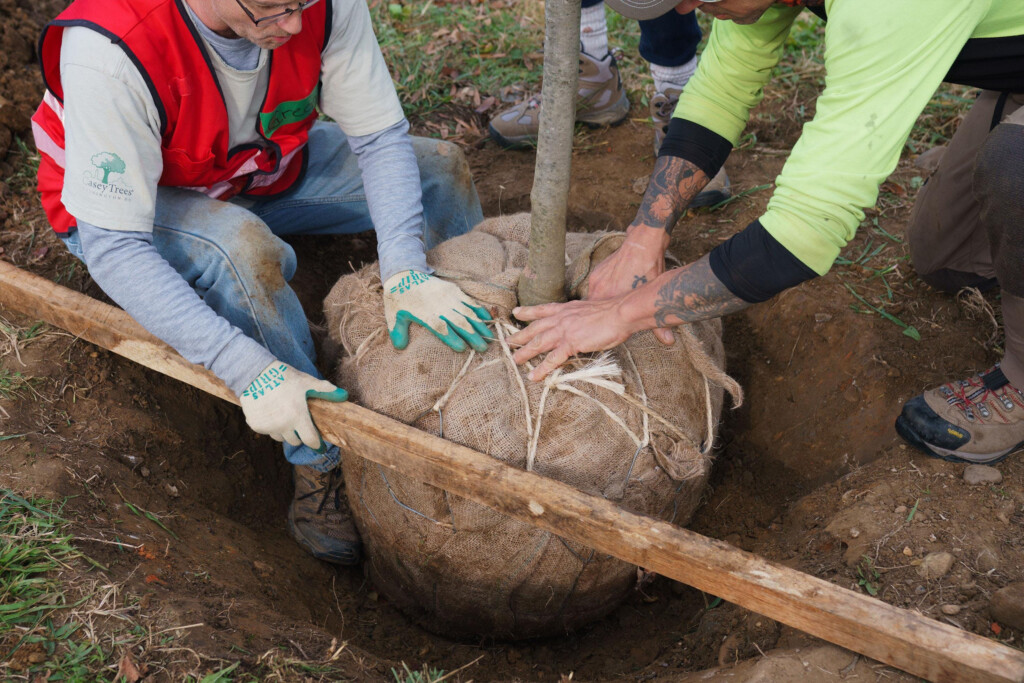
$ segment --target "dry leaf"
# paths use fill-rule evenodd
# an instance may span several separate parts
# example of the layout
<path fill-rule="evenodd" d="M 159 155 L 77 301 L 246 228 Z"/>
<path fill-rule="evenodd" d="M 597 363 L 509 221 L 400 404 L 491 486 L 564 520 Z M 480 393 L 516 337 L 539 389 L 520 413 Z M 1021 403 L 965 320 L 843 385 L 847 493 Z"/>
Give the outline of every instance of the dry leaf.
<path fill-rule="evenodd" d="M 116 680 L 120 680 L 124 679 L 125 683 L 136 683 L 142 678 L 142 674 L 136 666 L 130 654 L 126 653 L 121 659 L 117 673 Z"/>

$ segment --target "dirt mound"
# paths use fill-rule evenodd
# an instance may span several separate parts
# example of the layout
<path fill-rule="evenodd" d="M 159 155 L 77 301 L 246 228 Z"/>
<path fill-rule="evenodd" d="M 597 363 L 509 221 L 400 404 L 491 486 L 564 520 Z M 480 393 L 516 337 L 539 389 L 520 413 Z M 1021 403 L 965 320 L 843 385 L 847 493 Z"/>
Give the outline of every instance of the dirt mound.
<path fill-rule="evenodd" d="M 56 15 L 68 2 L 61 0 L 0 0 L 0 15 L 5 19 L 0 25 L 0 163 L 6 157 L 16 137 L 32 147 L 30 118 L 39 103 L 43 87 L 36 57 L 36 46 L 43 26 L 48 19 Z M 10 174 L 10 167 L 0 164 L 0 178 Z"/>

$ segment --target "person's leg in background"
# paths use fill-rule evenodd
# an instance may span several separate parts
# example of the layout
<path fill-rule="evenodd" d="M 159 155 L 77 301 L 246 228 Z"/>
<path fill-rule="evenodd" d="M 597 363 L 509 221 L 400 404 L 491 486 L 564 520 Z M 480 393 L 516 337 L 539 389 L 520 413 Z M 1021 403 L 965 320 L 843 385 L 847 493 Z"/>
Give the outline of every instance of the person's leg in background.
<path fill-rule="evenodd" d="M 630 104 L 621 80 L 617 63 L 609 48 L 607 25 L 603 0 L 582 0 L 580 28 L 581 32 L 581 44 L 576 121 L 595 127 L 620 124 L 628 115 Z M 536 145 L 539 128 L 541 101 L 539 93 L 512 107 L 498 112 L 492 118 L 489 126 L 490 136 L 504 148 L 528 148 Z"/>
<path fill-rule="evenodd" d="M 641 34 L 639 46 L 639 53 L 650 65 L 655 91 L 650 100 L 650 113 L 654 129 L 654 149 L 657 153 L 667 132 L 669 124 L 683 89 L 697 67 L 696 51 L 702 36 L 695 12 L 684 14 L 672 11 L 654 19 L 639 21 Z M 730 198 L 729 182 L 724 166 L 690 204 L 691 208 L 713 205 Z"/>
<path fill-rule="evenodd" d="M 696 69 L 697 62 L 696 51 L 702 36 L 695 12 L 684 14 L 671 11 L 652 20 L 640 21 L 640 54 L 650 65 L 655 91 L 650 100 L 650 109 L 654 130 L 654 152 L 659 149 L 681 91 Z M 628 117 L 629 101 L 608 42 L 608 29 L 603 0 L 583 0 L 581 12 L 581 39 L 580 70 L 576 120 L 591 126 L 614 125 Z M 528 147 L 535 146 L 539 129 L 541 99 L 539 93 L 519 104 L 497 113 L 490 122 L 489 129 L 493 139 L 506 148 Z M 708 206 L 729 198 L 728 179 L 723 168 L 691 204 L 692 207 Z"/>
<path fill-rule="evenodd" d="M 937 169 L 919 194 L 907 233 L 913 264 L 924 282 L 952 294 L 967 286 L 988 289 L 1000 285 L 1005 335 L 1005 352 L 1001 364 L 964 380 L 950 382 L 909 400 L 895 424 L 900 435 L 925 452 L 950 460 L 970 462 L 995 462 L 1024 445 L 1024 94 L 1003 94 L 983 91 L 954 136 Z"/>

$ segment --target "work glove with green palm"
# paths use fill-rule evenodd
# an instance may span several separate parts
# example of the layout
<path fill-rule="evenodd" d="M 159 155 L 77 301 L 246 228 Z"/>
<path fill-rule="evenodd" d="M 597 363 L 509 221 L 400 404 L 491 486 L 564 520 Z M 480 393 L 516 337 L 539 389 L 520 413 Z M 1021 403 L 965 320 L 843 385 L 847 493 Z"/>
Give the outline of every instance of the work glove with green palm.
<path fill-rule="evenodd" d="M 318 452 L 325 452 L 327 447 L 313 422 L 307 404 L 307 398 L 318 398 L 333 402 L 342 402 L 348 399 L 347 392 L 328 381 L 319 379 L 298 370 L 283 362 L 274 361 L 250 385 L 239 398 L 248 425 L 255 432 L 268 435 L 279 442 L 283 441 L 293 446 L 305 445 Z"/>
<path fill-rule="evenodd" d="M 489 313 L 455 284 L 422 272 L 407 269 L 390 277 L 383 285 L 384 311 L 392 343 L 396 349 L 405 349 L 409 342 L 409 326 L 413 323 L 419 324 L 431 332 L 449 347 L 458 352 L 465 351 L 468 345 L 478 352 L 486 352 L 487 344 L 493 337 L 485 322 L 491 320 Z"/>

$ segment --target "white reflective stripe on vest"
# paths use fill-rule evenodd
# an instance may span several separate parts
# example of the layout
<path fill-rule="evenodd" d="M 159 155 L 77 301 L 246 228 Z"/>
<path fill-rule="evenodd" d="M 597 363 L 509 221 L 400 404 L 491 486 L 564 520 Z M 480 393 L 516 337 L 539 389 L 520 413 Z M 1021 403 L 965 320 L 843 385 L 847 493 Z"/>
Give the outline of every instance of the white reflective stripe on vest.
<path fill-rule="evenodd" d="M 295 157 L 305 147 L 303 146 L 286 155 L 281 161 L 276 172 L 272 174 L 255 176 L 250 186 L 251 188 L 267 186 L 272 184 L 280 178 L 290 166 Z"/>
<path fill-rule="evenodd" d="M 64 147 L 58 143 L 33 119 L 32 124 L 33 136 L 36 144 L 37 150 L 50 156 L 60 168 L 66 168 L 66 156 Z M 43 96 L 43 104 L 55 113 L 63 126 L 65 113 L 63 105 L 48 89 Z"/>

